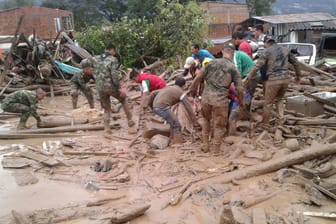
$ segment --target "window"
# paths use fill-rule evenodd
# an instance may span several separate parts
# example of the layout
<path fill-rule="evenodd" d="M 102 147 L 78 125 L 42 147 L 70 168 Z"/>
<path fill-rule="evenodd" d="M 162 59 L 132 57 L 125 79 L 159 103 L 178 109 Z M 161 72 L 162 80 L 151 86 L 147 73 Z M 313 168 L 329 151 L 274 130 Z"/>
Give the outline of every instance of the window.
<path fill-rule="evenodd" d="M 67 15 L 69 16 L 64 16 L 60 19 L 62 19 L 62 26 L 63 30 L 67 31 L 68 30 L 72 30 L 74 29 L 72 17 L 71 15 Z"/>

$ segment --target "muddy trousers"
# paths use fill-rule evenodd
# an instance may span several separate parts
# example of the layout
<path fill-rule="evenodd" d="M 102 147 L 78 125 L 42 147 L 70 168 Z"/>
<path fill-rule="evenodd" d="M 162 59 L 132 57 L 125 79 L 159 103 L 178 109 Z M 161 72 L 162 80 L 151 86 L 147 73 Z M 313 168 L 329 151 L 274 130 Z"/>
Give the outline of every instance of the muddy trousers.
<path fill-rule="evenodd" d="M 111 91 L 103 91 L 99 92 L 99 94 L 100 99 L 102 108 L 104 109 L 104 129 L 107 133 L 111 132 L 110 129 L 110 119 L 112 110 L 111 109 L 111 103 L 110 98 L 111 96 L 117 99 L 122 105 L 123 109 L 125 112 L 128 122 L 128 126 L 130 127 L 134 125 L 134 123 L 132 119 L 132 115 L 129 108 L 126 97 L 121 97 L 115 93 Z"/>
<path fill-rule="evenodd" d="M 28 106 L 23 104 L 17 103 L 13 103 L 9 104 L 4 104 L 2 105 L 2 109 L 7 112 L 17 113 L 21 113 L 20 121 L 19 123 L 24 125 L 27 121 L 30 115 L 34 115 L 35 114 L 33 110 Z"/>
<path fill-rule="evenodd" d="M 167 108 L 155 108 L 153 109 L 154 113 L 166 120 L 167 122 L 170 126 L 170 132 L 171 142 L 174 143 L 180 143 L 184 140 L 183 139 L 181 131 L 181 126 L 179 121 L 176 115 L 172 112 L 170 107 L 165 107 Z"/>
<path fill-rule="evenodd" d="M 213 124 L 214 137 L 213 142 L 213 151 L 217 152 L 220 148 L 221 143 L 223 139 L 226 129 L 228 119 L 229 101 L 230 100 L 226 99 L 217 105 L 211 105 L 204 101 L 202 101 L 202 113 L 203 117 L 202 126 L 202 140 L 203 144 L 202 149 L 203 151 L 207 151 L 207 150 L 203 148 L 209 146 L 209 139 L 211 132 L 211 121 Z"/>
<path fill-rule="evenodd" d="M 78 100 L 79 90 L 83 93 L 88 101 L 90 108 L 94 108 L 94 101 L 93 94 L 91 88 L 89 90 L 85 90 L 78 88 L 79 87 L 75 85 L 71 85 L 71 93 L 72 99 L 73 109 L 75 109 L 77 108 L 77 104 Z"/>
<path fill-rule="evenodd" d="M 289 82 L 290 84 L 290 79 L 282 79 L 280 80 L 269 80 L 265 82 L 265 99 L 263 111 L 263 117 L 262 122 L 264 125 L 268 125 L 270 120 L 272 108 L 273 104 L 276 104 L 277 109 L 277 113 L 281 121 L 283 119 L 284 115 L 284 105 L 283 98 L 288 88 Z"/>

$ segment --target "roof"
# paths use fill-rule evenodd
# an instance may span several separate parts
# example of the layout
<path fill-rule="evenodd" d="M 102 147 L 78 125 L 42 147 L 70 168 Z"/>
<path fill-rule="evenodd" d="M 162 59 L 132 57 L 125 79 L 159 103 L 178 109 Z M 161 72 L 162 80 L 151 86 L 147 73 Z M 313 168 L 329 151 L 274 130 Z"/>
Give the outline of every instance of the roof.
<path fill-rule="evenodd" d="M 336 20 L 336 17 L 335 17 L 328 13 L 305 13 L 301 14 L 291 14 L 281 15 L 263 16 L 259 16 L 251 17 L 268 23 L 274 24 L 291 23 L 309 22 L 313 22 L 317 21 L 318 22 L 325 21 Z"/>
<path fill-rule="evenodd" d="M 329 21 L 311 22 L 305 22 L 291 23 L 287 25 L 289 31 L 296 30 L 323 30 L 327 29 L 328 30 L 336 30 L 336 20 L 334 21 Z"/>
<path fill-rule="evenodd" d="M 72 13 L 71 11 L 67 10 L 63 10 L 54 8 L 50 8 L 38 6 L 23 6 L 25 7 L 20 7 L 14 8 L 3 10 L 0 11 L 0 15 L 2 13 L 14 11 L 21 10 L 25 11 L 26 10 L 33 9 L 48 10 L 57 11 L 61 12 Z"/>

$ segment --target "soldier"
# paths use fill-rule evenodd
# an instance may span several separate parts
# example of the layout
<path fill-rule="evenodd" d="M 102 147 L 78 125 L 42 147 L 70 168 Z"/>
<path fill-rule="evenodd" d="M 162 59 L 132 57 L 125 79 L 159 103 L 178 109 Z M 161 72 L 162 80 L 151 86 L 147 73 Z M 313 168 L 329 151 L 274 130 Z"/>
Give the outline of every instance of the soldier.
<path fill-rule="evenodd" d="M 115 45 L 110 44 L 106 46 L 104 53 L 96 58 L 96 62 L 95 67 L 97 77 L 96 78 L 96 85 L 99 96 L 100 97 L 101 105 L 104 110 L 104 130 L 106 134 L 111 134 L 110 125 L 111 105 L 110 98 L 111 96 L 115 98 L 120 101 L 125 112 L 128 120 L 128 126 L 131 127 L 135 124 L 132 119 L 132 115 L 129 108 L 126 97 L 126 93 L 123 91 L 121 91 L 121 83 L 120 85 L 121 77 L 121 73 L 118 71 L 119 65 L 118 59 L 115 57 L 116 53 Z"/>
<path fill-rule="evenodd" d="M 141 102 L 141 114 L 143 114 L 148 104 L 149 96 L 150 92 L 160 89 L 164 88 L 166 85 L 165 81 L 160 77 L 156 75 L 145 73 L 140 73 L 138 72 L 134 69 L 133 68 L 129 75 L 130 80 L 132 80 L 137 83 L 141 84 L 142 95 Z"/>
<path fill-rule="evenodd" d="M 202 145 L 201 149 L 204 153 L 209 151 L 210 124 L 214 123 L 214 130 L 213 151 L 216 155 L 219 152 L 222 139 L 224 135 L 228 119 L 229 102 L 228 95 L 230 85 L 233 81 L 237 91 L 241 114 L 245 109 L 243 98 L 243 89 L 240 75 L 235 66 L 229 59 L 224 58 L 220 59 L 215 59 L 209 62 L 194 80 L 190 88 L 190 93 L 194 93 L 200 81 L 205 80 L 206 84 L 202 96 L 202 101 L 201 101 L 203 120 L 201 123 L 202 127 Z"/>
<path fill-rule="evenodd" d="M 26 126 L 26 122 L 31 114 L 37 121 L 37 126 L 40 126 L 41 122 L 41 119 L 36 110 L 37 110 L 37 105 L 38 101 L 42 100 L 46 95 L 46 93 L 40 88 L 38 88 L 35 92 L 33 91 L 23 90 L 19 90 L 15 92 L 8 95 L 3 101 L 1 105 L 2 109 L 7 112 L 18 113 L 22 113 L 19 123 L 17 127 L 17 129 L 23 129 L 27 128 Z"/>
<path fill-rule="evenodd" d="M 288 49 L 276 44 L 275 40 L 270 36 L 265 36 L 265 49 L 259 58 L 257 62 L 253 68 L 249 73 L 247 77 L 247 85 L 249 85 L 256 76 L 257 71 L 262 67 L 266 65 L 267 69 L 266 71 L 267 79 L 264 86 L 265 90 L 265 98 L 263 110 L 262 128 L 267 128 L 269 125 L 270 115 L 271 117 L 272 104 L 276 103 L 278 114 L 281 120 L 283 119 L 284 113 L 283 103 L 282 99 L 286 93 L 291 77 L 288 71 L 288 63 L 293 64 L 296 74 L 295 82 L 299 82 L 301 74 L 299 63 L 295 57 Z"/>
<path fill-rule="evenodd" d="M 73 109 L 77 109 L 78 93 L 79 90 L 84 94 L 87 99 L 90 106 L 90 108 L 94 108 L 94 103 L 93 94 L 91 88 L 86 84 L 92 79 L 94 79 L 93 75 L 94 71 L 93 64 L 89 59 L 83 59 L 80 64 L 82 69 L 84 69 L 80 72 L 75 74 L 71 79 L 71 92 Z"/>
<path fill-rule="evenodd" d="M 185 107 L 188 114 L 195 126 L 198 125 L 196 117 L 193 112 L 191 105 L 186 96 L 183 92 L 183 88 L 185 85 L 185 79 L 182 77 L 178 77 L 175 81 L 175 86 L 169 86 L 159 90 L 153 91 L 150 95 L 149 105 L 153 108 L 154 113 L 158 115 L 164 119 L 170 124 L 171 132 L 171 144 L 183 142 L 183 138 L 181 130 L 181 126 L 175 114 L 171 111 L 171 107 L 177 103 L 182 102 Z"/>

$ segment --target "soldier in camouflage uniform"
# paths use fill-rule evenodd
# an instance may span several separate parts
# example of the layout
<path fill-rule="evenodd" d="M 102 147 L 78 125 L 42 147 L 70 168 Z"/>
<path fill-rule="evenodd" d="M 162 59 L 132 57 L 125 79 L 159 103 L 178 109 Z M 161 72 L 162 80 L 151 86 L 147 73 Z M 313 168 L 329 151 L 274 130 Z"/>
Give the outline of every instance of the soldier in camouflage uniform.
<path fill-rule="evenodd" d="M 17 129 L 24 129 L 26 128 L 25 124 L 31 114 L 37 121 L 37 126 L 40 126 L 41 122 L 41 119 L 36 110 L 37 110 L 37 105 L 38 101 L 43 99 L 46 95 L 46 93 L 41 89 L 37 89 L 36 91 L 20 90 L 10 94 L 4 99 L 1 105 L 2 109 L 7 112 L 18 113 L 22 113 Z"/>
<path fill-rule="evenodd" d="M 79 90 L 84 94 L 87 99 L 90 106 L 90 108 L 94 108 L 94 103 L 93 94 L 91 88 L 86 84 L 92 79 L 94 79 L 93 75 L 94 71 L 93 64 L 89 59 L 83 59 L 80 64 L 83 70 L 81 72 L 77 73 L 72 77 L 71 82 L 71 93 L 72 99 L 73 109 L 77 109 L 78 93 Z"/>
<path fill-rule="evenodd" d="M 295 82 L 299 82 L 300 80 L 301 73 L 298 60 L 295 57 L 288 49 L 280 46 L 276 44 L 275 40 L 270 36 L 266 36 L 265 41 L 265 49 L 258 60 L 254 67 L 250 72 L 247 78 L 247 84 L 252 83 L 251 80 L 255 79 L 257 71 L 266 64 L 267 69 L 266 74 L 268 78 L 264 85 L 265 91 L 265 98 L 263 112 L 262 128 L 266 128 L 269 126 L 269 122 L 273 103 L 276 103 L 277 108 L 280 121 L 283 119 L 284 113 L 284 104 L 282 99 L 286 92 L 291 79 L 291 77 L 288 71 L 288 63 L 290 63 L 294 66 L 296 74 Z"/>
<path fill-rule="evenodd" d="M 111 133 L 110 126 L 111 105 L 110 98 L 111 96 L 115 98 L 120 101 L 125 112 L 128 120 L 128 126 L 131 127 L 135 124 L 132 119 L 132 115 L 128 106 L 125 93 L 121 91 L 121 83 L 120 85 L 121 78 L 121 74 L 118 70 L 119 66 L 118 60 L 115 56 L 116 53 L 114 45 L 109 45 L 105 48 L 105 52 L 101 55 L 95 58 L 95 68 L 97 77 L 96 78 L 96 85 L 97 89 L 100 99 L 102 107 L 104 110 L 104 129 L 107 134 Z"/>
<path fill-rule="evenodd" d="M 190 88 L 190 92 L 194 93 L 198 84 L 201 80 L 205 80 L 206 84 L 202 96 L 201 104 L 202 108 L 201 110 L 203 117 L 203 121 L 201 122 L 202 128 L 202 152 L 209 152 L 210 124 L 214 124 L 213 153 L 219 153 L 221 142 L 224 136 L 226 129 L 228 118 L 229 103 L 228 94 L 231 83 L 233 82 L 236 88 L 241 114 L 245 109 L 243 97 L 243 88 L 240 75 L 235 66 L 229 59 L 223 58 L 221 59 L 215 59 L 209 62 L 194 80 Z"/>

